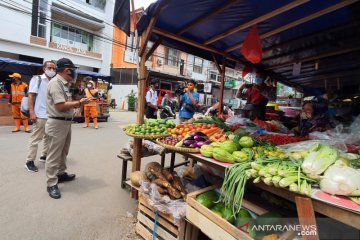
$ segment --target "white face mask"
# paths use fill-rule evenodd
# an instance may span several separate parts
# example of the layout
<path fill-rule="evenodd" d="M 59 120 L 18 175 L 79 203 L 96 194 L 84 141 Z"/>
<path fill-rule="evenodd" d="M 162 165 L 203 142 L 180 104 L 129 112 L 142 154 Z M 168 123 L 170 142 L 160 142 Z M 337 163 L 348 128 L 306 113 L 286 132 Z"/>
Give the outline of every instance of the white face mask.
<path fill-rule="evenodd" d="M 49 77 L 49 78 L 53 78 L 56 74 L 56 72 L 52 70 L 45 70 L 45 75 Z"/>
<path fill-rule="evenodd" d="M 93 85 L 91 84 L 87 84 L 87 88 L 92 88 Z"/>

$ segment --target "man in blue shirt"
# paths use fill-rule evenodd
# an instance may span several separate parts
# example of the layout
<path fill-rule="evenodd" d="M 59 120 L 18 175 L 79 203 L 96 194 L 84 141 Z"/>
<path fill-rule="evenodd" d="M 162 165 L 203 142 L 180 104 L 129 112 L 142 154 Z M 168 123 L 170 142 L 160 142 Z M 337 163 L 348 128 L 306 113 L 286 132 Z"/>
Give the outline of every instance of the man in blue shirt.
<path fill-rule="evenodd" d="M 190 80 L 187 85 L 187 88 L 185 89 L 185 93 L 180 96 L 178 96 L 178 102 L 180 110 L 179 113 L 180 122 L 184 122 L 192 118 L 195 112 L 195 108 L 199 101 L 199 93 L 195 92 L 194 90 L 196 83 L 194 80 Z"/>

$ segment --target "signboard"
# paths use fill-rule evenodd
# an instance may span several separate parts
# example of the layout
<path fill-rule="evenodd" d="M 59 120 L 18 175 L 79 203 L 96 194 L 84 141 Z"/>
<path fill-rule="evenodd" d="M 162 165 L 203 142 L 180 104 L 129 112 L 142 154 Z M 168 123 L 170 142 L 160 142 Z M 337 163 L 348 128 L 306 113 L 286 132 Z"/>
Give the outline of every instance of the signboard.
<path fill-rule="evenodd" d="M 207 93 L 211 93 L 212 88 L 212 84 L 210 83 L 204 83 L 204 92 Z"/>

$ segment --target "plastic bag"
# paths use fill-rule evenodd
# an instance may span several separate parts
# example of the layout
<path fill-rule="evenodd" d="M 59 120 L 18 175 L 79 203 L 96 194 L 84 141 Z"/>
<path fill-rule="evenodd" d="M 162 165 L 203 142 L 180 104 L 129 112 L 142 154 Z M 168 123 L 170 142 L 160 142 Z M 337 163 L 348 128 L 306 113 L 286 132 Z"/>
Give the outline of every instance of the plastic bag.
<path fill-rule="evenodd" d="M 141 156 L 147 156 L 151 155 L 160 154 L 160 155 L 164 153 L 166 149 L 163 147 L 157 144 L 147 140 L 144 140 L 142 141 Z M 134 142 L 131 138 L 121 151 L 121 153 L 133 155 L 133 146 Z"/>
<path fill-rule="evenodd" d="M 255 24 L 251 29 L 246 35 L 244 42 L 240 50 L 244 57 L 252 63 L 255 64 L 260 62 L 262 58 L 262 50 L 261 41 L 259 36 L 257 32 L 257 27 Z"/>
<path fill-rule="evenodd" d="M 226 118 L 225 124 L 229 126 L 235 125 L 237 124 L 246 125 L 247 123 L 251 123 L 251 120 L 247 118 L 243 118 L 243 117 L 236 115 L 238 116 L 233 116 L 227 119 Z"/>
<path fill-rule="evenodd" d="M 176 224 L 182 219 L 186 216 L 186 206 L 187 206 L 186 202 L 182 199 L 175 200 L 171 200 L 169 196 L 165 195 L 162 195 L 158 192 L 156 184 L 145 181 L 141 181 L 140 191 L 142 192 L 145 199 L 150 206 L 156 211 L 158 211 L 165 214 L 170 214 L 173 216 L 174 220 L 174 224 Z"/>

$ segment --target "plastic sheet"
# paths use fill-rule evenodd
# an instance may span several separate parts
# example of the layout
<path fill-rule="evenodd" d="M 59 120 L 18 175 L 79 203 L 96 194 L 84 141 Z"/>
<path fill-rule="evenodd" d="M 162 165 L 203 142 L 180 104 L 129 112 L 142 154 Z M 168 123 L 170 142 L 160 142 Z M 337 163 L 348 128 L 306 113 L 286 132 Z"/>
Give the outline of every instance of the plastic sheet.
<path fill-rule="evenodd" d="M 233 116 L 229 118 L 225 121 L 226 125 L 230 126 L 238 124 L 245 125 L 248 123 L 251 123 L 251 120 L 247 118 L 244 118 L 240 116 Z"/>
<path fill-rule="evenodd" d="M 166 149 L 163 147 L 157 144 L 147 140 L 143 140 L 142 142 L 141 155 L 144 156 L 151 155 L 160 154 L 160 155 L 164 153 Z M 126 154 L 133 155 L 133 139 L 130 139 L 126 145 L 121 149 L 121 153 Z"/>
<path fill-rule="evenodd" d="M 165 214 L 170 214 L 173 216 L 174 220 L 174 224 L 178 223 L 181 220 L 186 216 L 186 203 L 183 199 L 175 200 L 171 200 L 169 196 L 167 195 L 162 195 L 158 192 L 156 184 L 145 181 L 141 181 L 140 191 L 142 192 L 145 199 L 150 206 L 156 211 L 158 211 Z"/>

